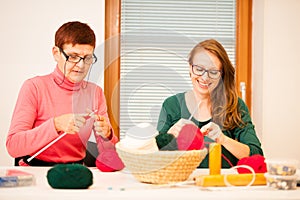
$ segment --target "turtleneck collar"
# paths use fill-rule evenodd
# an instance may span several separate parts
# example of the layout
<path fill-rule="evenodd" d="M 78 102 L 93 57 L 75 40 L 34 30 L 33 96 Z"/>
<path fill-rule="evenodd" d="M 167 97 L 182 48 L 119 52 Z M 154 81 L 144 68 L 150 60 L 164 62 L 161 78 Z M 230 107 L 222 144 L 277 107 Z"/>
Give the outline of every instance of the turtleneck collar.
<path fill-rule="evenodd" d="M 57 66 L 56 67 L 55 69 L 51 74 L 53 78 L 55 83 L 60 87 L 64 89 L 72 91 L 76 91 L 80 90 L 81 86 L 83 82 L 84 81 L 82 81 L 78 83 L 73 83 L 67 79 Z"/>

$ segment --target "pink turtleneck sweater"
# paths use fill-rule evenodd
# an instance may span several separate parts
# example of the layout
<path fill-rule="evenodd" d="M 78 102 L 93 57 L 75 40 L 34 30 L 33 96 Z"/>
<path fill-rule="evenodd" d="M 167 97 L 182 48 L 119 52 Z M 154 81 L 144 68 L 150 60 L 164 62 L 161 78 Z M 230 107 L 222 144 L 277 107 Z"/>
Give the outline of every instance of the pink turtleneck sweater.
<path fill-rule="evenodd" d="M 53 73 L 43 76 L 38 76 L 25 81 L 20 91 L 13 114 L 9 131 L 6 142 L 6 146 L 9 154 L 13 157 L 17 157 L 34 154 L 61 134 L 56 131 L 54 124 L 54 117 L 64 114 L 71 113 L 86 113 L 86 109 L 94 110 L 98 110 L 97 114 L 104 116 L 108 118 L 106 102 L 104 94 L 102 89 L 94 83 L 83 81 L 79 84 L 75 84 L 65 79 L 61 71 L 56 67 Z M 49 162 L 57 162 L 61 163 L 78 161 L 84 159 L 86 149 L 85 147 L 92 132 L 94 120 L 89 118 L 78 134 L 67 134 L 35 158 Z M 104 148 L 114 148 L 114 145 L 118 140 L 114 134 L 111 140 L 107 140 L 95 134 L 96 139 L 99 152 L 103 151 Z"/>

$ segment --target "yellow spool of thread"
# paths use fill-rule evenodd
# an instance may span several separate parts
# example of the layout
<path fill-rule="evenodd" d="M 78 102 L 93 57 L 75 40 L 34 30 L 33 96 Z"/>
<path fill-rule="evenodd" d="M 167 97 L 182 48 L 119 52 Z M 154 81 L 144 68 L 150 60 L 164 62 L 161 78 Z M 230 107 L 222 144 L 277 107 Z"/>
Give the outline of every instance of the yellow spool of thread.
<path fill-rule="evenodd" d="M 221 145 L 217 143 L 211 143 L 209 146 L 209 174 L 212 175 L 217 175 L 221 174 Z"/>

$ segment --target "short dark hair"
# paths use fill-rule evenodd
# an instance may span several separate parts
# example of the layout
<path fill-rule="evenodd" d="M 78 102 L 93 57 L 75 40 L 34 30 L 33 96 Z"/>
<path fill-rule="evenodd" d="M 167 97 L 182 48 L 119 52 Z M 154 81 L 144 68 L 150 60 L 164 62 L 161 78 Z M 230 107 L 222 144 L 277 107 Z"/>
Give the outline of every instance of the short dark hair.
<path fill-rule="evenodd" d="M 78 21 L 71 21 L 73 22 L 68 22 L 64 24 L 56 31 L 55 38 L 55 46 L 56 46 L 62 49 L 64 44 L 72 44 L 73 46 L 77 44 L 87 44 L 93 46 L 95 49 L 96 39 L 95 34 L 93 30 L 90 27 L 90 26 L 85 23 L 82 23 Z"/>

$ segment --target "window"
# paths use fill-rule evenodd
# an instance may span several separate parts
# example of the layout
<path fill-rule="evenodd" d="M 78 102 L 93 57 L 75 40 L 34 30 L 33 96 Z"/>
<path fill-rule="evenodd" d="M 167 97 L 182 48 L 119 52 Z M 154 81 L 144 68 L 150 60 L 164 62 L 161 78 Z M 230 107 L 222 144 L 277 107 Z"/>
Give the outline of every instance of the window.
<path fill-rule="evenodd" d="M 235 66 L 236 46 L 236 1 L 234 0 L 164 0 L 121 0 L 121 12 L 120 61 L 120 133 L 121 137 L 131 126 L 141 122 L 151 122 L 155 127 L 163 100 L 167 97 L 176 93 L 185 91 L 191 88 L 187 59 L 189 51 L 199 42 L 205 39 L 214 38 L 221 42 L 227 51 L 232 62 Z"/>

